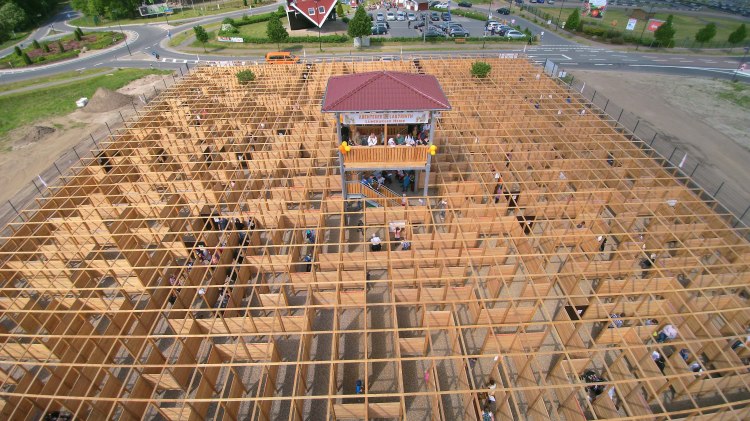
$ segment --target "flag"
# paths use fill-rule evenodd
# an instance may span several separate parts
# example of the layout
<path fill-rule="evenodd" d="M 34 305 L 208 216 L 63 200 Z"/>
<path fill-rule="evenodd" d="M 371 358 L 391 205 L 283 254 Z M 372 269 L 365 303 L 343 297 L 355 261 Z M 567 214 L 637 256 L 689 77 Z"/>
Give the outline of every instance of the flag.
<path fill-rule="evenodd" d="M 685 153 L 685 154 L 677 167 L 682 168 L 686 161 L 687 155 L 687 153 Z"/>

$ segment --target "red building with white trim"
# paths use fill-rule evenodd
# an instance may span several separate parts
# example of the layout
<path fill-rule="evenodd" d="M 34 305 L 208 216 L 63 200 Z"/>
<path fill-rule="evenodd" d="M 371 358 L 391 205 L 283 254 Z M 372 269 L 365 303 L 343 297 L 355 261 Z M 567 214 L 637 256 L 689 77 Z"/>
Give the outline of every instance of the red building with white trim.
<path fill-rule="evenodd" d="M 291 30 L 310 28 L 321 28 L 327 20 L 336 20 L 336 14 L 335 9 L 338 0 L 287 0 L 286 10 Z"/>

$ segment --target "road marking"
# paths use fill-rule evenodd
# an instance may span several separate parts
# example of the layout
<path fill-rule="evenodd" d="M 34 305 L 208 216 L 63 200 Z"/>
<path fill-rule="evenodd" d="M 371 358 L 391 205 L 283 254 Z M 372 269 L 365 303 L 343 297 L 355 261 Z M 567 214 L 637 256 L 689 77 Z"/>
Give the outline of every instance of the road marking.
<path fill-rule="evenodd" d="M 95 63 L 94 67 L 99 66 L 105 63 L 101 62 L 96 64 Z"/>
<path fill-rule="evenodd" d="M 86 69 L 84 68 L 80 68 L 78 69 L 74 70 L 76 71 L 82 71 Z"/>
<path fill-rule="evenodd" d="M 653 61 L 658 62 L 665 62 L 668 60 L 655 60 L 657 59 L 653 60 Z"/>
<path fill-rule="evenodd" d="M 592 61 L 604 61 L 607 59 L 599 58 L 594 58 L 596 59 L 592 59 Z"/>
<path fill-rule="evenodd" d="M 560 54 L 561 56 L 568 60 L 571 60 L 571 58 L 563 54 Z"/>
<path fill-rule="evenodd" d="M 598 66 L 611 66 L 614 64 L 606 64 L 596 63 L 593 65 Z"/>
<path fill-rule="evenodd" d="M 714 72 L 724 74 L 735 74 L 736 70 L 735 69 L 717 68 L 711 68 L 688 66 L 681 66 L 659 65 L 653 65 L 644 64 L 640 65 L 627 65 L 630 67 L 643 67 L 666 68 L 673 68 L 695 70 L 699 70 L 703 71 Z M 744 74 L 741 72 L 737 72 L 737 75 L 750 78 L 750 74 Z"/>
<path fill-rule="evenodd" d="M 565 63 L 566 66 L 573 65 L 578 65 L 578 63 L 570 62 L 572 63 Z"/>
<path fill-rule="evenodd" d="M 680 63 L 689 63 L 693 62 L 693 60 L 679 60 Z"/>
<path fill-rule="evenodd" d="M 734 64 L 736 63 L 733 61 L 725 61 L 725 63 Z"/>
<path fill-rule="evenodd" d="M 624 61 L 637 62 L 640 60 L 634 59 L 621 59 Z"/>

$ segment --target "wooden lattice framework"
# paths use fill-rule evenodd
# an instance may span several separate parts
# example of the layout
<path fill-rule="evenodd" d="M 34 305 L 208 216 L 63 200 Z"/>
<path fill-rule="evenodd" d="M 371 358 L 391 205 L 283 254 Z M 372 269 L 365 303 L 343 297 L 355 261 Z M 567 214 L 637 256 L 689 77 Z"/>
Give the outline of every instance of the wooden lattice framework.
<path fill-rule="evenodd" d="M 70 411 L 76 419 L 303 420 L 366 419 L 477 420 L 489 377 L 496 380 L 497 416 L 506 419 L 747 419 L 750 415 L 750 379 L 747 347 L 731 348 L 747 338 L 750 248 L 744 231 L 732 229 L 715 204 L 703 201 L 632 139 L 524 59 L 486 59 L 494 68 L 486 81 L 470 78 L 471 58 L 387 62 L 322 62 L 306 65 L 200 68 L 160 95 L 135 122 L 102 144 L 96 158 L 85 160 L 18 223 L 9 225 L 1 247 L 0 392 L 2 418 L 36 420 L 53 411 Z M 342 201 L 334 118 L 320 113 L 321 96 L 330 75 L 386 69 L 435 74 L 454 107 L 437 122 L 429 196 L 402 206 L 397 200 L 370 198 L 379 208 Z M 388 242 L 381 252 L 371 252 L 367 240 L 373 232 L 387 241 L 392 224 L 402 224 L 412 249 Z M 605 379 L 606 392 L 590 401 L 580 374 L 591 369 Z M 652 334 L 668 323 L 679 328 L 677 339 L 657 344 Z M 259 77 L 248 85 L 239 85 L 235 72 L 249 68 Z M 231 219 L 254 218 L 255 229 L 238 229 Z M 650 356 L 655 350 L 666 356 L 663 373 Z M 654 267 L 643 271 L 638 263 L 654 252 Z M 209 251 L 209 265 L 193 258 L 200 249 Z M 505 191 L 498 195 L 495 171 L 500 173 Z M 318 237 L 313 245 L 304 242 L 307 229 Z M 688 367 L 701 358 L 699 376 Z M 300 258 L 311 253 L 311 272 Z M 623 326 L 609 328 L 616 313 Z M 355 393 L 357 379 L 363 382 L 362 394 Z"/>

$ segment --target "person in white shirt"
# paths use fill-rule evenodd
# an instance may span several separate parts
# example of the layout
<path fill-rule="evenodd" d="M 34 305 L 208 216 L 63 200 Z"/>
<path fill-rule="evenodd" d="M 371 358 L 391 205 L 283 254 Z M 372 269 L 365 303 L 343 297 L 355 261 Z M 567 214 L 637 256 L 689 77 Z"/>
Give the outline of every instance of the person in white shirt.
<path fill-rule="evenodd" d="M 375 252 L 376 251 L 381 251 L 382 247 L 381 241 L 380 237 L 377 236 L 377 234 L 373 233 L 370 242 L 371 240 L 371 251 Z"/>
<path fill-rule="evenodd" d="M 411 135 L 412 134 L 407 134 L 405 138 L 405 144 L 408 146 L 414 146 L 416 145 L 416 141 L 414 139 Z"/>
<path fill-rule="evenodd" d="M 396 142 L 395 142 L 394 138 L 389 138 L 387 142 L 387 145 L 390 147 L 394 147 L 396 146 Z"/>
<path fill-rule="evenodd" d="M 367 145 L 370 146 L 376 146 L 378 142 L 377 138 L 374 133 L 371 133 L 368 138 L 367 141 Z"/>

